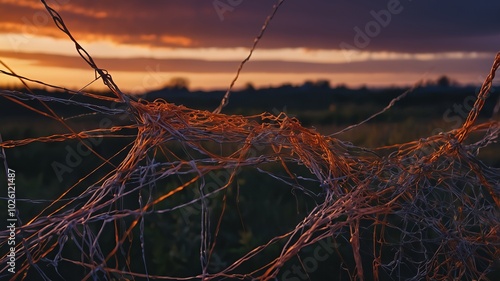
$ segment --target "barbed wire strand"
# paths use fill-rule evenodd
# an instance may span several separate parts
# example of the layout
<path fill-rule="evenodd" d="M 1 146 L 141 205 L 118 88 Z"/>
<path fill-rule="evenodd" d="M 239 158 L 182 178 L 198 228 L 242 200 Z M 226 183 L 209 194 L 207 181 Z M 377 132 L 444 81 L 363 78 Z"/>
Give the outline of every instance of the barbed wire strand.
<path fill-rule="evenodd" d="M 253 44 L 246 58 L 240 63 L 236 72 L 235 76 L 231 82 L 229 87 L 222 99 L 220 105 L 212 113 L 220 113 L 223 108 L 228 104 L 230 95 L 233 88 L 240 75 L 241 72 L 244 66 L 251 58 L 258 44 L 263 37 L 266 30 L 281 6 L 285 1 L 283 0 L 278 0 L 277 4 L 273 5 L 273 9 L 270 15 L 266 19 L 259 33 L 255 39 L 254 38 Z"/>
<path fill-rule="evenodd" d="M 82 280 L 111 280 L 115 278 L 141 278 L 165 280 L 217 280 L 222 279 L 273 280 L 306 248 L 333 237 L 345 240 L 346 249 L 336 251 L 350 279 L 359 281 L 372 275 L 375 280 L 395 274 L 413 279 L 454 280 L 485 280 L 500 256 L 500 171 L 481 162 L 474 153 L 497 139 L 500 128 L 500 121 L 491 120 L 485 123 L 475 124 L 489 92 L 500 61 L 500 52 L 496 57 L 473 109 L 460 129 L 413 141 L 368 150 L 302 126 L 299 120 L 283 113 L 276 115 L 265 113 L 249 116 L 219 114 L 227 99 L 214 113 L 172 104 L 160 99 L 151 102 L 126 98 L 105 71 L 98 68 L 88 54 L 72 37 L 59 14 L 42 0 L 57 26 L 72 39 L 78 52 L 101 77 L 120 100 L 126 102 L 133 117 L 108 130 L 98 129 L 17 140 L 0 140 L 1 148 L 10 149 L 35 142 L 52 143 L 88 138 L 94 133 L 106 138 L 122 137 L 121 129 L 133 132 L 132 141 L 112 157 L 122 156 L 115 166 L 90 187 L 82 179 L 70 188 L 77 196 L 66 191 L 50 204 L 58 207 L 48 208 L 15 229 L 17 235 L 22 236 L 22 243 L 15 247 L 18 264 L 15 275 L 6 275 L 8 255 L 2 252 L 0 276 L 16 280 L 29 280 L 36 277 L 49 280 L 49 270 L 57 272 L 63 264 L 76 265 L 86 270 Z M 324 192 L 299 223 L 240 255 L 228 265 L 211 269 L 215 255 L 225 249 L 219 242 L 223 215 L 231 209 L 222 193 L 230 189 L 238 179 L 236 171 L 244 167 L 287 184 L 296 197 L 309 197 L 320 189 Z M 148 264 L 152 257 L 147 248 L 149 232 L 142 227 L 144 219 L 185 209 L 194 204 L 201 204 L 200 212 L 195 215 L 201 229 L 199 255 L 194 263 L 200 264 L 198 273 L 180 277 L 154 271 Z M 26 99 L 34 99 L 50 103 L 69 103 L 62 96 L 52 100 L 50 93 L 39 95 L 0 90 L 0 95 L 22 102 Z M 130 206 L 124 203 L 140 200 L 143 193 L 160 181 L 169 181 L 170 187 L 149 194 L 149 201 Z M 92 102 L 71 101 L 72 105 L 99 114 L 112 112 L 111 108 L 91 106 Z M 209 191 L 206 182 L 218 171 L 224 171 L 226 176 L 215 191 Z M 217 220 L 212 224 L 211 216 L 215 211 L 207 204 L 208 196 L 221 195 L 216 202 L 221 206 Z M 140 252 L 143 268 L 132 266 L 130 259 L 135 252 Z M 10 232 L 0 229 L 0 246 L 4 249 Z M 482 139 L 466 144 L 469 135 L 483 131 Z M 98 95 L 88 96 L 96 105 L 110 100 Z M 207 143 L 226 145 L 229 153 L 208 147 Z M 81 249 L 79 258 L 64 252 L 69 248 Z M 306 167 L 308 171 L 297 176 L 291 167 Z M 102 161 L 94 171 L 101 171 L 111 157 Z M 180 197 L 191 191 L 194 195 L 185 202 Z M 269 257 L 269 248 L 280 248 L 275 256 Z M 177 206 L 168 205 L 175 199 L 180 200 Z M 276 167 L 272 171 L 264 168 L 270 164 Z M 374 249 L 363 249 L 368 242 Z M 250 152 L 258 148 L 257 157 Z M 256 259 L 267 262 L 253 264 Z M 181 149 L 171 149 L 174 143 Z M 112 235 L 111 243 L 105 237 Z M 133 237 L 138 231 L 139 239 Z"/>

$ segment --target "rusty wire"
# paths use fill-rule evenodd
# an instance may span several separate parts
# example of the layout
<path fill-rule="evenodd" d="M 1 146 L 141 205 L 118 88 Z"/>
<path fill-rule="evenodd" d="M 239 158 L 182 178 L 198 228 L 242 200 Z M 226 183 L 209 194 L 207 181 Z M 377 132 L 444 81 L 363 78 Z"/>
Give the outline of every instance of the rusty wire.
<path fill-rule="evenodd" d="M 129 124 L 117 125 L 109 129 L 98 129 L 17 140 L 3 140 L 0 147 L 7 150 L 36 142 L 65 142 L 73 139 L 82 140 L 92 137 L 129 137 L 133 141 L 121 150 L 127 155 L 105 177 L 84 189 L 78 196 L 66 197 L 67 192 L 79 185 L 72 186 L 37 215 L 16 229 L 23 242 L 15 249 L 20 263 L 12 280 L 30 280 L 29 272 L 44 277 L 43 266 L 70 263 L 85 267 L 88 273 L 83 279 L 110 278 L 114 272 L 137 279 L 184 280 L 215 280 L 221 278 L 271 280 L 278 277 L 282 268 L 305 248 L 329 237 L 348 236 L 355 265 L 350 274 L 353 280 L 365 280 L 368 272 L 378 281 L 380 272 L 397 272 L 410 266 L 415 274 L 411 280 L 484 280 L 500 256 L 500 170 L 479 162 L 475 152 L 498 138 L 500 122 L 496 121 L 475 124 L 492 84 L 495 72 L 500 64 L 500 54 L 496 56 L 490 72 L 466 121 L 460 129 L 410 142 L 367 150 L 302 126 L 298 120 L 283 113 L 276 115 L 265 113 L 253 116 L 236 116 L 192 109 L 159 100 L 151 102 L 126 98 L 105 71 L 97 67 L 90 56 L 70 34 L 59 14 L 42 0 L 58 26 L 75 42 L 78 52 L 102 78 L 104 82 L 128 107 Z M 296 164 L 306 166 L 309 172 L 301 176 L 310 177 L 325 189 L 325 196 L 296 227 L 278 235 L 243 255 L 221 270 L 213 273 L 207 269 L 215 252 L 222 220 L 210 221 L 210 208 L 205 202 L 209 195 L 226 190 L 235 180 L 237 170 L 242 167 L 258 168 L 265 163 L 276 163 L 293 182 L 295 190 L 301 190 L 305 195 L 311 192 L 288 167 Z M 133 272 L 130 268 L 126 244 L 139 238 L 144 243 L 144 218 L 182 208 L 195 202 L 202 204 L 200 259 L 200 271 L 192 276 L 166 276 L 147 271 Z M 123 113 L 114 109 L 57 97 L 2 90 L 0 96 L 23 102 L 30 99 L 52 104 L 70 104 L 111 116 Z M 129 209 L 120 207 L 122 200 L 138 194 L 158 181 L 181 175 L 186 178 L 183 182 L 167 192 L 140 202 L 140 207 Z M 283 245 L 279 254 L 264 266 L 242 273 L 239 269 L 251 259 L 260 257 L 268 247 L 279 242 Z M 204 189 L 208 174 L 218 170 L 229 171 L 230 178 L 215 191 L 209 192 Z M 201 195 L 182 205 L 165 207 L 163 203 L 187 189 L 199 189 Z M 103 251 L 100 246 L 102 234 L 110 223 L 114 226 L 115 244 L 111 250 Z M 205 148 L 207 142 L 219 144 L 240 144 L 228 154 Z M 73 243 L 83 251 L 80 260 L 65 256 L 62 249 L 69 243 Z M 368 240 L 373 244 L 371 267 L 366 266 L 360 245 Z M 187 153 L 182 157 L 168 148 L 171 142 L 180 143 Z M 482 134 L 482 140 L 471 143 L 465 142 L 472 133 Z M 97 103 L 110 98 L 87 95 Z M 249 154 L 256 147 L 264 147 L 258 156 Z M 5 265 L 8 256 L 2 252 L 1 265 Z M 141 249 L 143 259 L 146 264 L 148 253 Z M 132 233 L 138 229 L 142 237 L 134 237 Z M 371 237 L 362 234 L 371 228 Z M 8 233 L 1 230 L 0 236 L 5 238 Z M 121 133 L 126 130 L 133 131 L 133 135 Z M 397 237 L 389 236 L 388 232 L 397 233 Z M 279 177 L 267 171 L 264 175 Z"/>

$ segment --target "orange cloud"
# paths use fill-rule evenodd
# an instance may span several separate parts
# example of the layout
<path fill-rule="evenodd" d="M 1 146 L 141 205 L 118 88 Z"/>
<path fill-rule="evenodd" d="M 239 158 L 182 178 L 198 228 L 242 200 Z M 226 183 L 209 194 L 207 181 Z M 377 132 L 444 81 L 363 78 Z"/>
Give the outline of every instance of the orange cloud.
<path fill-rule="evenodd" d="M 362 61 L 347 63 L 335 63 L 331 64 L 319 63 L 284 61 L 250 61 L 244 69 L 244 73 L 358 73 L 426 73 L 431 69 L 439 73 L 455 74 L 478 73 L 488 68 L 491 63 L 491 58 L 485 57 L 479 59 L 469 58 L 442 58 L 431 60 L 405 59 L 375 60 Z M 95 57 L 94 60 L 98 66 L 111 71 L 133 72 L 142 71 L 147 68 L 156 67 L 162 72 L 210 73 L 233 73 L 241 61 L 211 61 L 196 59 L 157 59 L 136 57 L 132 58 L 107 58 Z M 34 66 L 46 66 L 71 69 L 91 69 L 80 57 L 73 56 L 49 54 L 0 51 L 0 57 L 11 58 L 29 61 Z"/>
<path fill-rule="evenodd" d="M 36 9 L 40 10 L 44 9 L 40 1 L 20 0 L 0 0 L 0 3 L 3 4 L 7 4 L 15 6 L 24 7 L 28 7 L 32 9 Z"/>
<path fill-rule="evenodd" d="M 174 45 L 186 47 L 192 45 L 193 40 L 187 37 L 181 36 L 176 36 L 162 35 L 160 38 L 160 40 L 168 45 Z"/>

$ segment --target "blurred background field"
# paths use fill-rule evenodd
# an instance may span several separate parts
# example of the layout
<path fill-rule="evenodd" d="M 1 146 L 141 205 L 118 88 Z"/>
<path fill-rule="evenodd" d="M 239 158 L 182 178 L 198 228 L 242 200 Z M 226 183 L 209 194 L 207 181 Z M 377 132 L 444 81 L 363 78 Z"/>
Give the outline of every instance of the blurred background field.
<path fill-rule="evenodd" d="M 234 181 L 226 191 L 210 196 L 210 209 L 215 214 L 222 212 L 223 207 L 232 210 L 222 221 L 217 254 L 212 259 L 210 270 L 216 271 L 227 267 L 231 262 L 277 235 L 295 227 L 322 200 L 324 193 L 315 183 L 300 183 L 308 188 L 309 195 L 290 189 L 290 184 L 262 174 L 251 169 L 241 168 Z M 106 138 L 88 142 L 89 146 L 110 162 L 105 163 L 74 140 L 43 143 L 35 142 L 9 149 L 7 153 L 10 167 L 17 169 L 17 193 L 20 216 L 25 222 L 37 214 L 70 186 L 77 185 L 67 196 L 76 196 L 111 172 L 127 155 L 123 150 L 133 143 L 136 130 L 131 129 L 118 138 Z M 407 89 L 351 89 L 310 82 L 300 86 L 286 86 L 275 88 L 255 89 L 251 87 L 234 93 L 224 113 L 248 116 L 268 112 L 275 115 L 283 113 L 296 118 L 306 127 L 314 129 L 324 135 L 333 134 L 353 124 L 357 124 L 385 107 L 394 98 Z M 455 129 L 462 125 L 476 95 L 476 87 L 429 85 L 415 89 L 388 111 L 365 124 L 335 137 L 369 149 L 412 141 Z M 144 234 L 150 242 L 145 249 L 150 254 L 147 263 L 151 273 L 169 276 L 191 276 L 200 266 L 192 261 L 199 259 L 201 209 L 197 203 L 162 214 L 155 214 L 145 220 Z M 69 133 L 60 123 L 40 116 L 32 111 L 9 101 L 2 101 L 0 105 L 3 139 L 17 140 Z M 140 97 L 151 101 L 158 99 L 200 110 L 213 110 L 218 104 L 224 92 L 191 92 L 186 88 L 169 86 L 146 94 Z M 327 275 L 350 279 L 343 267 L 353 269 L 355 264 L 348 232 L 328 240 L 336 252 L 317 265 L 319 269 L 307 275 L 310 280 L 320 280 Z M 127 121 L 125 117 L 102 123 L 102 116 L 86 115 L 84 109 L 52 103 L 51 108 L 66 119 L 66 123 L 77 132 L 93 128 L 114 126 Z M 127 242 L 129 261 L 116 260 L 108 265 L 130 263 L 130 271 L 141 271 L 142 267 L 139 238 Z M 157 181 L 154 188 L 139 192 L 143 196 L 158 197 L 188 180 L 181 173 L 176 180 Z M 479 158 L 488 166 L 500 168 L 500 144 L 492 144 L 479 153 Z M 178 196 L 157 206 L 158 209 L 169 209 L 199 196 L 195 188 L 184 191 Z M 500 89 L 495 87 L 480 116 L 480 120 L 496 119 L 498 115 L 493 115 Z M 265 258 L 252 260 L 238 269 L 243 273 L 271 262 Z M 219 187 L 228 180 L 228 175 L 218 172 L 207 178 L 207 182 Z M 223 154 L 234 150 L 229 144 L 206 143 L 209 149 Z M 288 262 L 282 270 L 282 278 L 300 266 L 302 261 L 297 258 Z M 258 167 L 284 178 L 279 164 L 266 164 Z M 283 244 L 280 242 L 267 248 L 263 256 L 272 257 L 278 255 Z M 81 252 L 73 246 L 66 246 L 63 255 L 77 260 Z M 74 271 L 84 274 L 81 267 L 69 265 L 57 269 L 64 275 Z M 183 146 L 174 141 L 166 145 L 177 154 L 184 154 Z M 316 251 L 317 244 L 303 249 L 300 256 L 306 258 Z M 290 165 L 291 172 L 301 175 L 308 174 L 307 168 Z M 109 226 L 109 235 L 102 236 L 100 240 L 104 248 L 106 240 L 113 241 L 113 227 Z M 371 244 L 363 245 L 368 268 L 371 257 Z M 366 224 L 362 241 L 369 241 L 373 228 Z M 137 208 L 137 202 L 124 200 L 122 208 Z M 47 93 L 40 89 L 34 92 L 55 96 L 64 95 L 63 91 Z M 25 103 L 36 108 L 41 106 L 38 102 L 29 101 Z M 48 276 L 57 276 L 53 269 L 47 269 Z M 121 274 L 115 274 L 116 281 L 128 276 Z M 68 211 L 82 207 L 77 204 L 71 206 Z M 133 235 L 137 237 L 142 235 L 137 228 Z M 380 277 L 392 275 L 383 271 Z M 296 272 L 289 276 L 302 276 Z M 490 276 L 498 276 L 498 271 Z M 5 220 L 3 212 L 0 219 Z"/>

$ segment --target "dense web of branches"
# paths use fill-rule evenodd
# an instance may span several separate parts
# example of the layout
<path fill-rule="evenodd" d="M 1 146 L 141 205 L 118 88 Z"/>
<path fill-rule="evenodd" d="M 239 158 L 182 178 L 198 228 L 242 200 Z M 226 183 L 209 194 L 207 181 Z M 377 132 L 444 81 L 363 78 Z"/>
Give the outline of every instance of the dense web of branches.
<path fill-rule="evenodd" d="M 177 280 L 248 279 L 271 280 L 279 276 L 281 270 L 304 249 L 330 237 L 348 239 L 351 253 L 338 252 L 342 259 L 352 258 L 354 267 L 346 269 L 351 279 L 379 279 L 382 273 L 414 280 L 481 280 L 494 269 L 500 256 L 500 170 L 483 164 L 476 156 L 479 150 L 497 141 L 500 129 L 500 121 L 475 122 L 489 94 L 495 73 L 500 63 L 500 54 L 496 56 L 492 67 L 463 126 L 455 130 L 406 143 L 371 149 L 362 148 L 302 126 L 298 120 L 283 113 L 276 115 L 265 113 L 253 116 L 234 116 L 193 109 L 160 100 L 150 102 L 130 97 L 122 93 L 105 70 L 98 68 L 90 56 L 71 35 L 59 14 L 43 1 L 58 27 L 75 42 L 77 50 L 116 96 L 110 97 L 68 90 L 66 95 L 55 96 L 1 89 L 0 96 L 59 122 L 67 133 L 15 140 L 2 140 L 0 147 L 8 150 L 37 143 L 83 141 L 92 138 L 123 138 L 132 140 L 112 157 L 104 157 L 89 147 L 102 163 L 94 172 L 112 166 L 97 182 L 86 184 L 83 178 L 51 202 L 37 215 L 16 228 L 20 241 L 16 249 L 18 266 L 15 275 L 5 274 L 7 256 L 4 251 L 0 260 L 3 276 L 11 276 L 12 280 L 49 279 L 45 270 L 71 264 L 84 268 L 83 280 L 113 279 L 114 274 L 136 280 L 157 279 Z M 239 169 L 254 170 L 288 184 L 298 197 L 321 193 L 316 205 L 293 229 L 277 235 L 215 271 L 210 266 L 217 252 L 225 214 L 237 211 L 226 208 L 225 196 L 218 197 L 220 208 L 215 211 L 208 203 L 209 196 L 225 193 L 233 185 Z M 149 254 L 145 245 L 152 242 L 145 230 L 145 221 L 159 214 L 169 214 L 193 204 L 201 204 L 198 224 L 200 229 L 199 254 L 199 271 L 189 276 L 172 276 L 148 271 Z M 58 104 L 77 107 L 89 114 L 115 119 L 127 115 L 110 128 L 75 130 L 52 109 Z M 227 180 L 216 189 L 206 189 L 210 173 L 222 170 L 228 173 Z M 173 206 L 167 203 L 189 189 L 196 189 L 197 195 Z M 252 259 L 266 260 L 261 266 L 250 269 L 245 265 Z M 138 254 L 143 265 L 131 264 L 130 253 Z M 158 184 L 167 181 L 176 185 L 166 190 L 157 188 Z M 8 231 L 0 230 L 1 244 L 5 246 Z M 113 245 L 105 245 L 104 237 L 112 232 Z M 280 166 L 280 171 L 266 170 L 266 163 Z M 292 171 L 294 167 L 306 167 L 302 175 Z M 64 251 L 69 247 L 79 250 L 77 256 Z M 268 249 L 277 246 L 279 250 L 270 258 Z M 10 71 L 3 74 L 29 80 Z M 40 108 L 31 107 L 32 100 L 44 105 Z M 110 103 L 120 103 L 123 107 L 111 107 Z"/>

